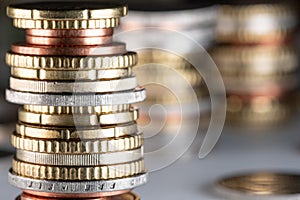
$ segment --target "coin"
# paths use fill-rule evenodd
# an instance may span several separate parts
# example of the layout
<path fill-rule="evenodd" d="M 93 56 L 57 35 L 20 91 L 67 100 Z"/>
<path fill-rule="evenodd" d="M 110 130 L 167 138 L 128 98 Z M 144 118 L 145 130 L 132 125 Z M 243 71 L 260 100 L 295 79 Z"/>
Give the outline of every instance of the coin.
<path fill-rule="evenodd" d="M 24 92 L 41 93 L 39 94 L 46 93 L 102 93 L 115 92 L 132 90 L 137 87 L 137 82 L 135 76 L 131 77 L 128 77 L 120 79 L 97 81 L 82 81 L 70 82 L 64 81 L 66 82 L 60 81 L 41 81 L 33 80 L 19 79 L 12 77 L 10 79 L 10 87 L 12 90 Z"/>
<path fill-rule="evenodd" d="M 248 197 L 254 199 L 264 199 L 269 196 L 269 199 L 292 199 L 293 195 L 297 195 L 299 199 L 300 187 L 299 183 L 300 177 L 298 174 L 287 173 L 275 172 L 256 172 L 254 173 L 243 174 L 239 175 L 225 178 L 219 181 L 218 182 L 218 190 L 224 195 L 225 195 L 231 199 L 246 199 Z"/>
<path fill-rule="evenodd" d="M 13 18 L 25 19 L 38 20 L 44 19 L 67 20 L 78 20 L 101 19 L 118 18 L 126 15 L 128 11 L 127 7 L 122 5 L 109 2 L 102 3 L 92 2 L 88 2 L 88 1 L 83 4 L 80 2 L 73 1 L 75 2 L 57 2 L 37 3 L 28 3 L 11 5 L 7 7 L 7 13 L 8 17 Z"/>
<path fill-rule="evenodd" d="M 134 121 L 133 123 L 102 127 L 97 126 L 95 127 L 88 127 L 82 128 L 78 127 L 74 128 L 70 127 L 71 128 L 61 127 L 47 127 L 18 123 L 16 126 L 16 133 L 22 136 L 31 138 L 40 139 L 64 139 L 62 140 L 77 139 L 87 140 L 92 139 L 96 140 L 99 139 L 105 139 L 122 137 L 128 135 L 133 135 L 138 132 L 136 123 Z"/>
<path fill-rule="evenodd" d="M 56 80 L 86 80 L 93 81 L 107 79 L 116 79 L 121 78 L 128 77 L 132 76 L 132 71 L 131 67 L 122 69 L 114 69 L 96 70 L 92 69 L 88 70 L 77 70 L 45 69 L 32 69 L 16 67 L 11 67 L 11 76 L 18 78 L 27 79 L 47 80 L 51 81 Z"/>
<path fill-rule="evenodd" d="M 139 148 L 143 145 L 143 139 L 141 133 L 136 133 L 129 136 L 125 136 L 117 138 L 110 138 L 99 140 L 94 139 L 88 140 L 83 140 L 79 139 L 75 140 L 61 140 L 63 139 L 51 140 L 39 139 L 24 137 L 15 133 L 14 132 L 11 139 L 12 145 L 16 148 L 22 150 L 30 151 L 44 153 L 76 153 L 80 154 L 93 153 L 103 153 L 129 150 Z"/>
<path fill-rule="evenodd" d="M 38 36 L 38 37 L 42 36 L 47 37 L 63 37 L 70 38 L 75 37 L 73 38 L 88 37 L 95 37 L 112 36 L 113 34 L 113 28 L 106 28 L 104 29 L 77 29 L 73 30 L 63 29 L 54 30 L 48 29 L 50 30 L 38 29 L 27 29 L 26 31 L 26 35 L 34 36 Z"/>
<path fill-rule="evenodd" d="M 111 55 L 118 55 L 126 53 L 126 45 L 123 43 L 119 43 L 115 42 L 108 45 L 104 45 L 82 46 L 62 46 L 64 47 L 59 46 L 51 47 L 53 46 L 33 45 L 28 44 L 20 42 L 12 45 L 12 51 L 15 53 L 29 55 L 41 55 L 48 56 L 46 55 L 53 56 L 63 55 L 66 56 L 73 56 L 75 55 L 80 56 Z"/>
<path fill-rule="evenodd" d="M 134 52 L 127 52 L 121 55 L 101 56 L 91 56 L 87 57 L 73 56 L 45 56 L 29 55 L 15 54 L 10 52 L 6 54 L 6 64 L 12 67 L 29 68 L 51 69 L 72 70 L 77 69 L 77 70 L 104 69 L 126 68 L 135 66 L 137 62 L 137 54 Z"/>
<path fill-rule="evenodd" d="M 101 37 L 84 37 L 80 38 L 60 37 L 45 37 L 26 35 L 26 41 L 28 44 L 39 45 L 48 45 L 52 46 L 67 45 L 75 45 L 79 46 L 88 45 L 103 45 L 112 43 L 112 38 L 111 36 Z"/>

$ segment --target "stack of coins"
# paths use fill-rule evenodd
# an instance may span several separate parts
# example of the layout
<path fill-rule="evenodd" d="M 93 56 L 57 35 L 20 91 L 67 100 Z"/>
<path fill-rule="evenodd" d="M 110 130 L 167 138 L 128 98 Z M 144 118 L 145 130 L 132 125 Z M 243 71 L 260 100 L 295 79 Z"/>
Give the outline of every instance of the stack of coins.
<path fill-rule="evenodd" d="M 183 56 L 172 52 L 170 48 L 174 42 L 175 35 L 184 37 L 206 48 L 212 45 L 216 20 L 217 7 L 208 2 L 177 2 L 173 4 L 169 2 L 157 2 L 157 4 L 147 5 L 139 4 L 134 1 L 127 1 L 133 10 L 129 14 L 122 23 L 120 31 L 129 33 L 137 30 L 145 36 L 141 38 L 131 37 L 124 37 L 137 47 L 139 47 L 139 61 L 137 66 L 134 70 L 139 82 L 147 89 L 147 100 L 139 105 L 141 109 L 141 116 L 140 120 L 141 124 L 149 125 L 151 121 L 151 125 L 144 129 L 146 136 L 148 131 L 152 132 L 151 126 L 155 129 L 164 121 L 164 130 L 176 133 L 176 127 L 181 124 L 178 121 L 186 119 L 195 119 L 195 116 L 199 116 L 199 110 L 195 108 L 195 100 L 200 104 L 200 109 L 205 112 L 209 110 L 209 97 L 207 88 L 203 78 L 197 69 L 185 58 L 195 52 L 190 46 L 184 45 L 182 41 L 177 41 L 178 47 L 180 44 L 184 52 Z M 169 32 L 169 35 L 174 36 L 173 40 L 164 37 L 160 37 L 156 30 Z M 161 106 L 165 109 L 151 109 L 152 104 Z M 161 48 L 152 48 L 159 45 Z M 196 96 L 196 100 L 192 97 Z"/>
<path fill-rule="evenodd" d="M 10 88 L 6 93 L 7 100 L 13 103 L 25 105 L 19 111 L 19 121 L 12 136 L 12 144 L 17 149 L 9 175 L 9 180 L 12 185 L 22 189 L 24 193 L 18 199 L 58 198 L 107 199 L 121 199 L 132 200 L 140 198 L 129 192 L 134 188 L 145 183 L 147 178 L 143 157 L 143 136 L 137 129 L 138 110 L 130 105 L 143 101 L 146 97 L 144 88 L 137 86 L 136 79 L 132 72 L 132 68 L 137 62 L 137 54 L 133 52 L 128 52 L 124 43 L 112 42 L 113 28 L 119 25 L 121 17 L 127 15 L 127 7 L 111 3 L 84 2 L 84 4 L 76 2 L 45 2 L 14 5 L 8 6 L 7 11 L 8 16 L 13 18 L 14 27 L 26 29 L 26 42 L 19 42 L 12 45 L 12 50 L 6 54 L 6 62 L 11 68 Z"/>
<path fill-rule="evenodd" d="M 297 12 L 291 4 L 275 3 L 263 1 L 226 2 L 220 6 L 219 18 L 217 27 L 216 38 L 218 45 L 212 49 L 212 55 L 223 77 L 228 97 L 227 120 L 235 124 L 248 125 L 272 125 L 286 121 L 293 111 L 293 103 L 291 99 L 298 84 L 297 80 L 298 62 L 296 48 L 292 45 L 293 37 L 297 24 Z"/>

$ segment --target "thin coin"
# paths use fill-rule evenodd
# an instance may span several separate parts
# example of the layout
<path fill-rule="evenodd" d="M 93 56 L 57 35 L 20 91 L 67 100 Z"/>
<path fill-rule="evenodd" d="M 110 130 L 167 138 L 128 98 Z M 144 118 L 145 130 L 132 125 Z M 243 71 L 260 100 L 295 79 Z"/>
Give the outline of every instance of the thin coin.
<path fill-rule="evenodd" d="M 93 81 L 107 79 L 115 79 L 127 77 L 132 76 L 132 68 L 130 67 L 122 69 L 110 69 L 96 70 L 92 69 L 88 70 L 68 70 L 56 69 L 58 70 L 52 69 L 34 69 L 15 67 L 11 67 L 11 75 L 14 77 L 25 79 L 49 80 L 51 81 L 58 80 L 84 80 Z"/>
<path fill-rule="evenodd" d="M 18 114 L 20 121 L 24 123 L 40 125 L 45 126 L 63 126 L 67 127 L 72 126 L 89 126 L 110 125 L 128 123 L 138 120 L 138 109 L 132 109 L 126 112 L 113 113 L 101 114 L 100 115 L 94 114 L 67 114 L 69 115 L 63 114 L 44 114 L 28 112 L 21 108 Z"/>
<path fill-rule="evenodd" d="M 119 79 L 112 80 L 98 81 L 84 81 L 68 82 L 58 81 L 60 82 L 54 81 L 39 81 L 33 80 L 19 79 L 12 77 L 10 79 L 10 88 L 17 91 L 27 92 L 40 93 L 100 93 L 115 92 L 132 90 L 137 87 L 137 82 L 135 77 L 131 77 Z"/>
<path fill-rule="evenodd" d="M 148 174 L 146 173 L 141 174 L 125 178 L 121 178 L 112 180 L 88 181 L 54 181 L 33 179 L 31 178 L 19 176 L 10 170 L 8 177 L 10 183 L 14 186 L 23 190 L 27 190 L 39 192 L 47 192 L 65 194 L 79 194 L 79 195 L 92 193 L 103 192 L 109 192 L 126 190 L 130 190 L 134 188 L 142 185 L 146 183 L 148 178 Z"/>
<path fill-rule="evenodd" d="M 28 44 L 39 45 L 59 46 L 62 45 L 75 45 L 79 46 L 84 45 L 103 45 L 112 43 L 112 38 L 111 36 L 95 37 L 88 37 L 76 38 L 56 37 L 40 37 L 36 36 L 26 35 L 26 41 Z"/>
<path fill-rule="evenodd" d="M 102 139 L 106 139 L 122 137 L 136 134 L 138 131 L 136 123 L 122 124 L 111 126 L 103 127 L 95 126 L 97 127 L 73 128 L 62 127 L 64 128 L 56 127 L 48 127 L 35 125 L 24 124 L 20 122 L 16 126 L 16 133 L 22 136 L 31 138 L 42 139 L 61 139 L 65 140 L 76 139 L 88 140 L 95 139 L 93 140 Z"/>
<path fill-rule="evenodd" d="M 23 42 L 19 42 L 12 45 L 12 50 L 14 53 L 30 55 L 59 56 L 75 56 L 73 55 L 80 56 L 88 56 L 99 55 L 97 56 L 106 55 L 118 55 L 126 53 L 126 45 L 123 43 L 119 43 L 115 42 L 108 45 L 104 45 L 84 46 L 69 46 L 63 47 L 55 46 L 57 47 L 45 46 L 31 45 Z"/>
<path fill-rule="evenodd" d="M 16 200 L 54 200 L 71 199 L 75 199 L 96 200 L 140 200 L 140 198 L 135 194 L 126 190 L 122 191 L 110 192 L 97 193 L 85 194 L 70 194 L 50 193 L 42 192 L 28 191 L 24 191 L 22 195 L 17 198 Z"/>
<path fill-rule="evenodd" d="M 59 30 L 54 30 L 48 29 L 50 30 L 38 29 L 27 29 L 26 31 L 26 35 L 35 36 L 54 37 L 76 38 L 85 37 L 95 37 L 112 36 L 114 31 L 113 30 L 112 28 L 107 28 L 105 29 L 75 29 L 70 30 L 66 29 Z"/>
<path fill-rule="evenodd" d="M 117 18 L 125 16 L 127 14 L 128 10 L 127 6 L 122 5 L 109 2 L 104 3 L 90 2 L 88 1 L 83 3 L 74 1 L 72 2 L 47 2 L 47 4 L 41 2 L 33 3 L 28 3 L 11 5 L 7 7 L 7 15 L 11 18 L 27 19 L 36 20 L 44 19 L 67 20 L 81 20 L 98 19 Z"/>
<path fill-rule="evenodd" d="M 6 100 L 12 103 L 20 104 L 24 105 L 25 104 L 39 105 L 48 106 L 108 106 L 120 104 L 132 104 L 140 102 L 146 100 L 146 90 L 142 87 L 138 87 L 131 91 L 129 91 L 103 94 L 40 94 L 34 93 L 20 92 L 12 90 L 6 90 Z"/>

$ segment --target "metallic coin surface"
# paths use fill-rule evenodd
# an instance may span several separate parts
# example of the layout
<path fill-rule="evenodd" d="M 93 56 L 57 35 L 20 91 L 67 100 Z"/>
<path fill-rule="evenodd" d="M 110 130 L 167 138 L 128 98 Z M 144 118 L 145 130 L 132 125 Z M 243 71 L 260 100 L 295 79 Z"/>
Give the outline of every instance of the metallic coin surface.
<path fill-rule="evenodd" d="M 62 82 L 64 81 L 42 81 L 32 80 L 20 79 L 12 77 L 10 79 L 10 87 L 12 90 L 25 92 L 40 93 L 98 93 L 102 93 L 115 92 L 132 90 L 137 87 L 137 82 L 135 76 L 131 77 L 128 77 L 120 79 L 109 80 L 97 81 L 78 81 L 74 82 L 68 81 Z"/>
<path fill-rule="evenodd" d="M 55 30 L 70 29 L 74 29 L 78 30 L 83 29 L 96 29 L 113 28 L 119 26 L 120 22 L 119 18 L 100 19 L 84 20 L 38 20 L 24 19 L 20 19 L 16 18 L 18 19 L 13 19 L 13 25 L 18 28 L 27 29 L 47 29 L 45 30 L 51 29 Z"/>
<path fill-rule="evenodd" d="M 11 76 L 18 78 L 26 79 L 47 80 L 52 81 L 56 80 L 63 81 L 67 80 L 69 81 L 80 80 L 93 81 L 107 79 L 115 79 L 128 77 L 132 76 L 132 71 L 131 67 L 122 69 L 122 68 L 118 69 L 114 69 L 96 70 L 92 69 L 88 70 L 77 70 L 45 69 L 34 69 L 15 67 L 11 67 Z"/>
<path fill-rule="evenodd" d="M 229 177 L 223 179 L 218 182 L 218 188 L 220 192 L 228 197 L 232 197 L 229 199 L 238 199 L 236 198 L 245 199 L 248 195 L 248 199 L 264 199 L 269 196 L 269 199 L 296 199 L 299 198 L 300 192 L 300 187 L 299 183 L 300 177 L 298 174 L 285 173 L 261 172 L 255 172 L 257 173 L 252 173 Z M 293 195 L 298 195 L 293 197 Z"/>
<path fill-rule="evenodd" d="M 98 140 L 83 140 L 79 139 L 75 140 L 69 140 L 65 141 L 60 139 L 55 140 L 51 140 L 39 139 L 23 137 L 20 135 L 14 133 L 11 138 L 12 145 L 16 148 L 22 150 L 37 152 L 44 153 L 71 153 L 75 154 L 99 153 L 104 153 L 122 151 L 130 150 L 134 149 L 139 148 L 143 145 L 143 138 L 141 133 L 137 133 L 130 136 L 126 136 L 118 138 L 113 138 Z"/>
<path fill-rule="evenodd" d="M 38 29 L 27 29 L 26 31 L 26 35 L 36 36 L 41 37 L 39 36 L 50 37 L 63 37 L 70 38 L 91 37 L 95 37 L 112 36 L 113 34 L 113 29 L 111 28 L 107 28 L 105 29 L 77 29 L 73 30 L 63 29 L 54 30 L 48 29 L 50 30 Z"/>
<path fill-rule="evenodd" d="M 142 185 L 146 183 L 148 175 L 146 174 L 142 174 L 126 178 L 120 178 L 112 180 L 92 181 L 54 181 L 33 179 L 31 178 L 19 176 L 12 172 L 12 169 L 9 174 L 9 182 L 14 186 L 21 189 L 26 190 L 33 190 L 39 192 L 63 193 L 71 193 L 76 194 L 80 193 L 84 194 L 84 193 L 107 192 L 125 190 L 130 190 L 134 188 Z"/>
<path fill-rule="evenodd" d="M 123 163 L 133 162 L 142 159 L 142 147 L 137 149 L 125 151 L 108 153 L 90 154 L 53 154 L 45 153 L 33 152 L 22 150 L 17 150 L 15 156 L 17 160 L 29 163 L 32 163 L 40 165 L 61 166 L 90 166 L 109 165 L 113 165 Z"/>
<path fill-rule="evenodd" d="M 77 199 L 96 200 L 140 200 L 139 196 L 131 192 L 124 190 L 126 191 L 106 192 L 101 193 L 85 194 L 69 194 L 49 193 L 44 193 L 40 192 L 28 191 L 23 192 L 23 194 L 16 199 L 19 200 L 59 200 L 75 198 Z"/>
<path fill-rule="evenodd" d="M 36 36 L 26 35 L 26 41 L 28 44 L 39 45 L 59 46 L 60 45 L 70 45 L 74 46 L 75 45 L 79 46 L 88 45 L 103 45 L 112 43 L 112 38 L 111 36 L 101 37 L 88 37 L 76 38 L 56 37 L 57 38 L 51 37 L 40 37 Z"/>
<path fill-rule="evenodd" d="M 7 13 L 8 17 L 12 18 L 29 19 L 35 20 L 44 19 L 67 20 L 81 20 L 98 19 L 115 18 L 122 17 L 126 15 L 128 11 L 127 7 L 119 4 L 115 4 L 110 2 L 101 3 L 93 2 L 88 2 L 88 1 L 83 4 L 79 2 L 74 1 L 72 2 L 58 2 L 36 3 L 29 3 L 10 5 L 7 9 Z"/>
<path fill-rule="evenodd" d="M 95 127 L 76 128 L 56 127 L 47 127 L 18 123 L 16 126 L 16 133 L 24 137 L 39 139 L 60 139 L 64 140 L 75 139 L 89 140 L 94 139 L 94 140 L 101 139 L 108 139 L 121 137 L 129 135 L 133 135 L 138 132 L 137 126 L 135 122 L 133 123 L 102 127 L 97 126 Z"/>
<path fill-rule="evenodd" d="M 54 46 L 32 45 L 21 42 L 12 45 L 11 49 L 15 53 L 21 54 L 30 55 L 59 56 L 75 56 L 73 55 L 82 56 L 91 56 L 112 55 L 118 55 L 126 53 L 126 45 L 123 43 L 119 43 L 115 42 L 108 45 L 104 45 L 82 46 Z"/>
<path fill-rule="evenodd" d="M 81 94 L 83 95 L 78 94 L 74 95 L 62 94 L 41 94 L 21 92 L 16 91 L 12 90 L 6 90 L 6 100 L 12 103 L 21 104 L 43 105 L 46 106 L 99 106 L 123 104 L 132 104 L 144 101 L 146 97 L 146 93 L 144 88 L 139 87 L 132 91 L 120 92 L 109 94 Z"/>
<path fill-rule="evenodd" d="M 10 52 L 6 54 L 6 64 L 12 67 L 28 68 L 49 69 L 74 70 L 74 69 L 79 70 L 84 70 L 97 69 L 101 70 L 105 69 L 126 68 L 135 66 L 137 62 L 137 54 L 134 52 L 127 52 L 121 55 L 101 56 L 60 56 L 43 56 L 29 55 L 15 54 Z"/>

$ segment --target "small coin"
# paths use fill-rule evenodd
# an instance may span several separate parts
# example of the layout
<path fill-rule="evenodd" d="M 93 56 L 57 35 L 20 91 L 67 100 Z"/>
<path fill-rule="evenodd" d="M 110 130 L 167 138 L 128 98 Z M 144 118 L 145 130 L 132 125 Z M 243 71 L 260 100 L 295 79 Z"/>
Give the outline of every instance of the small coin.
<path fill-rule="evenodd" d="M 30 178 L 42 180 L 46 180 L 77 181 L 100 180 L 107 180 L 120 178 L 124 178 L 137 175 L 142 174 L 146 172 L 143 159 L 136 161 L 122 164 L 97 166 L 79 167 L 81 166 L 47 166 L 28 163 L 20 161 L 14 158 L 12 165 L 13 172 L 18 175 Z"/>
<path fill-rule="evenodd" d="M 90 2 L 83 3 L 74 1 L 72 2 L 47 2 L 47 4 L 43 3 L 28 3 L 11 5 L 7 7 L 7 15 L 11 18 L 27 19 L 36 20 L 46 19 L 65 20 L 79 20 L 102 19 L 117 18 L 125 16 L 127 14 L 128 10 L 127 6 L 122 5 L 109 2 L 104 3 Z"/>
<path fill-rule="evenodd" d="M 126 44 L 122 43 L 115 42 L 108 45 L 104 45 L 82 46 L 51 46 L 37 45 L 33 45 L 27 44 L 23 42 L 19 42 L 12 45 L 12 51 L 15 53 L 29 55 L 33 55 L 54 56 L 75 56 L 73 55 L 80 56 L 91 56 L 112 55 L 119 55 L 127 53 L 126 48 Z"/>
<path fill-rule="evenodd" d="M 218 190 L 224 195 L 225 195 L 231 199 L 246 199 L 247 195 L 251 199 L 264 199 L 269 196 L 269 199 L 292 199 L 292 196 L 295 195 L 299 198 L 300 190 L 300 183 L 299 185 L 300 177 L 298 174 L 283 173 L 263 172 L 252 173 L 246 174 L 225 178 L 219 181 L 218 182 Z M 285 198 L 281 196 L 285 194 Z"/>
<path fill-rule="evenodd" d="M 48 29 L 50 30 L 38 29 L 27 29 L 26 31 L 26 35 L 35 36 L 54 37 L 78 38 L 85 37 L 95 37 L 112 36 L 113 34 L 113 29 L 111 28 L 107 28 L 103 29 L 79 29 L 67 30 L 69 29 L 54 30 Z"/>
<path fill-rule="evenodd" d="M 79 139 L 65 140 L 60 139 L 52 140 L 46 139 L 48 140 L 42 139 L 24 137 L 15 133 L 11 136 L 12 144 L 15 148 L 22 150 L 37 152 L 44 153 L 76 153 L 80 154 L 93 153 L 102 153 L 122 151 L 130 150 L 134 149 L 139 148 L 143 145 L 143 141 L 142 134 L 138 133 L 131 135 L 125 136 L 118 138 L 108 138 L 100 140 L 90 139 L 92 140 L 83 140 Z"/>
<path fill-rule="evenodd" d="M 76 127 L 78 128 L 70 128 L 62 127 L 64 128 L 56 127 L 52 127 L 38 126 L 20 123 L 16 124 L 16 133 L 24 137 L 39 139 L 61 139 L 65 140 L 76 139 L 88 140 L 95 139 L 93 140 L 102 139 L 106 139 L 122 137 L 129 135 L 135 135 L 138 131 L 136 123 L 124 124 L 103 127 L 95 126 L 97 127 L 82 128 Z"/>
<path fill-rule="evenodd" d="M 60 126 L 65 127 L 80 126 L 100 126 L 120 124 L 133 122 L 138 119 L 138 109 L 133 108 L 126 112 L 113 113 L 97 114 L 46 114 L 29 112 L 22 109 L 19 110 L 19 121 L 25 123 L 46 126 Z"/>
<path fill-rule="evenodd" d="M 11 67 L 11 76 L 18 78 L 27 79 L 47 80 L 51 81 L 58 80 L 83 80 L 94 81 L 106 79 L 115 79 L 128 77 L 132 76 L 132 69 L 131 67 L 122 69 L 122 68 L 118 69 L 114 69 L 96 70 L 92 69 L 88 70 L 73 70 L 51 69 L 34 69 L 15 67 Z"/>
<path fill-rule="evenodd" d="M 39 45 L 47 45 L 51 46 L 66 45 L 75 45 L 79 46 L 88 45 L 103 45 L 112 43 L 112 38 L 111 36 L 101 37 L 84 37 L 80 38 L 60 37 L 54 37 L 36 36 L 26 35 L 26 41 L 28 44 Z"/>
<path fill-rule="evenodd" d="M 81 20 L 42 20 L 20 19 L 13 19 L 13 25 L 18 28 L 27 29 L 43 29 L 61 30 L 65 29 L 68 30 L 72 29 L 76 30 L 85 29 L 96 29 L 113 28 L 119 26 L 120 22 L 120 18 L 110 18 L 108 19 L 103 19 Z"/>
<path fill-rule="evenodd" d="M 135 90 L 131 91 L 112 93 L 114 94 L 72 94 L 74 95 L 68 94 L 38 94 L 34 93 L 20 92 L 12 90 L 6 90 L 6 100 L 12 103 L 20 104 L 24 105 L 25 104 L 37 105 L 52 106 L 99 106 L 123 104 L 132 104 L 140 102 L 145 100 L 146 96 L 145 89 L 141 87 L 137 87 Z"/>
<path fill-rule="evenodd" d="M 15 54 L 10 52 L 6 54 L 6 62 L 8 66 L 15 67 L 26 68 L 49 69 L 72 70 L 90 70 L 92 69 L 97 70 L 122 68 L 126 68 L 135 66 L 137 62 L 137 54 L 134 52 L 128 52 L 124 54 L 120 55 L 104 56 L 88 56 L 90 57 L 82 56 L 45 56 L 29 55 Z"/>
<path fill-rule="evenodd" d="M 33 80 L 21 79 L 10 77 L 10 88 L 16 91 L 26 92 L 39 93 L 105 93 L 112 92 L 127 91 L 132 90 L 137 87 L 136 76 L 127 77 L 120 79 L 109 80 L 95 81 L 77 81 L 73 82 L 69 81 L 41 81 Z"/>
<path fill-rule="evenodd" d="M 41 165 L 60 166 L 77 166 L 75 167 L 84 166 L 90 166 L 109 165 L 113 165 L 123 163 L 133 162 L 142 159 L 142 154 L 143 148 L 140 148 L 126 151 L 106 153 L 90 154 L 54 154 L 34 152 L 17 149 L 15 157 L 20 161 Z"/>

